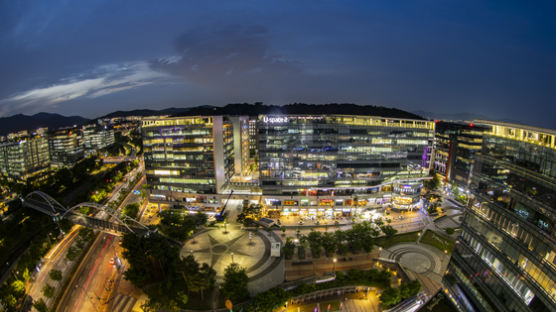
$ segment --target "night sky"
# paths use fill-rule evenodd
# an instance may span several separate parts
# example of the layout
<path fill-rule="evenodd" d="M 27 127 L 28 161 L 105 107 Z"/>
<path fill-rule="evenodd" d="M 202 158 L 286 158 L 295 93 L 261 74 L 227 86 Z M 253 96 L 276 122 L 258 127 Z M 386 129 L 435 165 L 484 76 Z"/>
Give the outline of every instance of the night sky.
<path fill-rule="evenodd" d="M 410 111 L 420 110 L 447 113 L 469 112 L 556 129 L 556 1 L 451 1 L 447 0 L 375 1 L 309 1 L 303 0 L 283 1 L 137 1 L 62 1 L 58 0 L 30 1 L 0 0 L 0 116 L 41 111 L 95 117 L 117 110 L 178 107 L 262 101 L 268 104 L 346 102 L 394 107 Z"/>

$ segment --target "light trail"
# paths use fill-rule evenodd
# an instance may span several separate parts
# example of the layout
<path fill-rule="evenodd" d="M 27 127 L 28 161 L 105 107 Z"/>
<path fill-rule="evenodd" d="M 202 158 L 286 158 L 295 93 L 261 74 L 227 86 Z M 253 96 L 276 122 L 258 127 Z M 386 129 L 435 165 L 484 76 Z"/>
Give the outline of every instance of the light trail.
<path fill-rule="evenodd" d="M 92 269 L 89 273 L 88 278 L 86 282 L 83 286 L 81 290 L 81 294 L 77 303 L 75 307 L 74 312 L 78 311 L 82 301 L 83 297 L 84 296 L 89 284 L 101 261 L 106 250 L 106 249 L 112 240 L 114 236 L 110 235 L 109 239 L 106 242 L 102 250 L 100 255 L 95 262 L 95 264 Z"/>

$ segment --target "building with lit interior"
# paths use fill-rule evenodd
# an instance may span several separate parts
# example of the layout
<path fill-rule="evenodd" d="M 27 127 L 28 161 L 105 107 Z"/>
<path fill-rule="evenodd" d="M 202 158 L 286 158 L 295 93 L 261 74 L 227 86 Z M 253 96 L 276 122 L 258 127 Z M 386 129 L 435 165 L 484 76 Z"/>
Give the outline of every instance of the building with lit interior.
<path fill-rule="evenodd" d="M 175 117 L 146 119 L 142 121 L 142 132 L 147 183 L 151 186 L 151 197 L 167 200 L 172 199 L 182 199 L 187 193 L 202 194 L 210 194 L 221 193 L 234 172 L 234 153 L 232 123 L 227 117 L 219 116 L 190 116 L 186 117 Z"/>
<path fill-rule="evenodd" d="M 86 154 L 93 153 L 99 150 L 107 147 L 115 143 L 114 131 L 111 127 L 105 126 L 101 127 L 96 125 L 87 125 L 82 128 L 84 150 Z"/>
<path fill-rule="evenodd" d="M 48 135 L 50 157 L 52 166 L 59 167 L 68 167 L 72 166 L 84 157 L 84 153 L 83 138 L 81 130 L 78 128 L 69 128 L 49 132 Z"/>
<path fill-rule="evenodd" d="M 331 115 L 299 116 L 287 115 L 285 116 L 260 116 L 258 124 L 258 147 L 260 174 L 260 184 L 264 194 L 291 195 L 339 195 L 368 194 L 391 190 L 393 182 L 405 181 L 415 181 L 428 175 L 428 170 L 434 130 L 434 122 L 422 120 L 410 120 L 365 116 Z"/>
<path fill-rule="evenodd" d="M 453 181 L 463 186 L 468 186 L 471 181 L 475 157 L 475 154 L 480 151 L 482 147 L 483 133 L 490 130 L 492 126 L 474 123 L 454 122 L 440 121 L 436 122 L 435 133 L 435 142 L 432 166 L 436 173 L 444 176 L 446 180 Z"/>
<path fill-rule="evenodd" d="M 33 135 L 31 136 L 19 137 L 14 140 L 5 141 L 0 143 L 0 172 L 3 176 L 14 179 L 23 180 L 29 177 L 49 169 L 50 163 L 49 148 L 47 136 L 41 135 Z"/>
<path fill-rule="evenodd" d="M 478 121 L 493 127 L 484 134 L 481 151 L 476 156 L 470 187 L 472 195 L 463 218 L 462 230 L 443 281 L 455 303 L 464 311 L 554 311 L 556 306 L 556 242 L 554 229 L 556 209 L 556 131 L 507 123 Z"/>

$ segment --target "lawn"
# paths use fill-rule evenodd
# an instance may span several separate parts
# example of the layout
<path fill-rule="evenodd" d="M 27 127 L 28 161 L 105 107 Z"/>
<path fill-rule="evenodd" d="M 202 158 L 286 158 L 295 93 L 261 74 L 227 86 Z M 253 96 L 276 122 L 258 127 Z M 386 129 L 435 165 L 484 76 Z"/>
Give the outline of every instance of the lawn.
<path fill-rule="evenodd" d="M 417 232 L 411 232 L 395 235 L 394 236 L 390 238 L 384 237 L 380 237 L 376 239 L 376 245 L 380 246 L 384 248 L 388 248 L 394 245 L 407 242 L 416 242 L 418 238 L 418 233 L 420 233 L 420 231 L 415 231 Z"/>
<path fill-rule="evenodd" d="M 454 248 L 455 242 L 454 240 L 447 239 L 434 232 L 430 230 L 427 230 L 423 236 L 420 242 L 434 247 L 444 252 L 446 249 L 448 253 L 449 254 L 450 254 Z"/>

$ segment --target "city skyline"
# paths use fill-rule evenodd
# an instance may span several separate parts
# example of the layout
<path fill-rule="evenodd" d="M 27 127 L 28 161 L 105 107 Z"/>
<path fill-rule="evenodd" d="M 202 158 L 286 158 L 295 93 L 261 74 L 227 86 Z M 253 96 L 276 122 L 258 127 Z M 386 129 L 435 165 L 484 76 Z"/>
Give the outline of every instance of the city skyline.
<path fill-rule="evenodd" d="M 382 4 L 354 1 L 350 3 L 269 3 L 254 5 L 249 2 L 210 4 L 169 3 L 153 5 L 141 1 L 128 8 L 115 3 L 92 3 L 73 5 L 62 2 L 51 2 L 29 6 L 7 2 L 2 3 L 2 20 L 0 65 L 3 69 L 0 90 L 0 115 L 7 116 L 18 113 L 55 112 L 92 118 L 117 110 L 198 106 L 261 101 L 268 104 L 307 103 L 348 103 L 394 107 L 409 111 L 427 111 L 445 113 L 473 113 L 554 129 L 554 94 L 550 82 L 555 65 L 551 57 L 555 52 L 553 3 L 507 3 L 503 5 L 472 3 L 459 7 L 453 4 L 413 3 Z"/>

